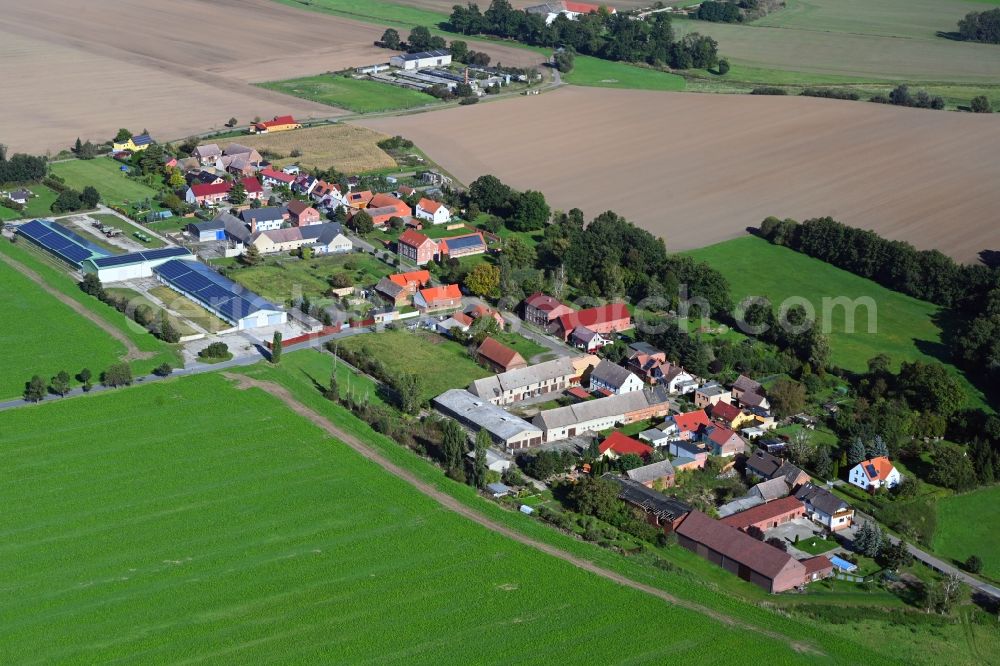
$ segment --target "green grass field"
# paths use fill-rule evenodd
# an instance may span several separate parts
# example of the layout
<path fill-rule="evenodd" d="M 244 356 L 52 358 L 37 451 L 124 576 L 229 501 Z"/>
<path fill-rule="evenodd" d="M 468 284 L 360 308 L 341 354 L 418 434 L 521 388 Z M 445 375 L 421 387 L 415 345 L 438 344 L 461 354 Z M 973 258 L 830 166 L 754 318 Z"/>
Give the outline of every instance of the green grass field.
<path fill-rule="evenodd" d="M 328 281 L 329 276 L 346 272 L 358 287 L 371 287 L 383 277 L 395 271 L 392 267 L 366 253 L 349 253 L 337 255 L 318 256 L 306 261 L 285 256 L 268 259 L 258 266 L 235 268 L 227 276 L 268 299 L 281 303 L 288 301 L 294 294 L 301 294 L 315 300 L 327 294 L 331 287 Z"/>
<path fill-rule="evenodd" d="M 52 216 L 51 207 L 58 195 L 54 190 L 39 184 L 26 187 L 37 196 L 30 199 L 22 212 L 0 206 L 0 221 L 14 220 L 24 218 L 40 218 Z"/>
<path fill-rule="evenodd" d="M 150 239 L 148 242 L 140 239 L 135 235 L 138 232 L 142 233 L 137 226 L 130 223 L 115 215 L 107 214 L 92 214 L 91 217 L 100 221 L 106 226 L 111 226 L 122 230 L 123 234 L 133 241 L 147 248 L 160 248 L 165 246 L 165 243 L 158 238 L 150 234 L 144 234 Z"/>
<path fill-rule="evenodd" d="M 327 74 L 302 78 L 257 84 L 262 87 L 298 97 L 359 113 L 409 109 L 439 103 L 431 95 L 417 91 L 371 80 L 360 80 Z"/>
<path fill-rule="evenodd" d="M 734 300 L 739 301 L 748 296 L 764 296 L 770 299 L 776 310 L 785 298 L 805 298 L 813 307 L 819 320 L 824 321 L 822 299 L 844 297 L 851 299 L 872 298 L 875 328 L 869 333 L 869 315 L 865 307 L 856 308 L 854 327 L 856 332 L 849 332 L 843 307 L 831 308 L 829 314 L 832 364 L 854 371 L 865 371 L 868 359 L 880 353 L 888 354 L 896 367 L 903 361 L 941 362 L 932 352 L 942 348 L 940 327 L 933 320 L 939 309 L 930 303 L 909 297 L 805 255 L 752 236 L 746 236 L 689 252 L 692 257 L 710 264 L 729 280 Z M 953 365 L 946 364 L 960 379 L 973 401 L 981 404 L 982 397 Z"/>
<path fill-rule="evenodd" d="M 105 203 L 113 205 L 121 205 L 154 198 L 156 194 L 155 190 L 128 177 L 120 171 L 120 164 L 108 157 L 99 157 L 92 160 L 73 160 L 51 164 L 51 172 L 65 179 L 67 186 L 79 190 L 89 185 L 97 189 Z"/>
<path fill-rule="evenodd" d="M 4 457 L 10 475 L 0 492 L 5 508 L 0 524 L 3 540 L 0 579 L 9 596 L 0 613 L 5 628 L 4 653 L 10 662 L 79 660 L 104 662 L 141 655 L 146 661 L 460 663 L 487 661 L 539 663 L 555 652 L 572 661 L 669 660 L 740 662 L 744 637 L 711 619 L 611 583 L 489 531 L 441 507 L 291 413 L 262 391 L 237 392 L 218 376 L 200 376 L 2 414 Z M 754 644 L 779 664 L 799 661 L 791 645 L 757 635 Z M 626 617 L 641 617 L 656 641 L 638 641 Z M 172 426 L 151 431 L 151 424 L 168 418 Z"/>
<path fill-rule="evenodd" d="M 682 76 L 620 62 L 614 62 L 588 56 L 579 56 L 575 58 L 573 70 L 562 77 L 565 81 L 572 84 L 583 86 L 649 90 L 679 91 L 685 89 L 685 80 Z"/>
<path fill-rule="evenodd" d="M 274 0 L 280 3 L 299 8 L 305 7 L 310 10 L 342 16 L 369 23 L 406 28 L 407 31 L 418 25 L 433 28 L 446 19 L 448 15 L 410 5 L 383 0 L 311 0 L 304 2 L 297 0 Z"/>
<path fill-rule="evenodd" d="M 125 352 L 124 345 L 108 336 L 91 322 L 81 317 L 72 310 L 5 263 L 0 262 L 0 305 L 5 313 L 5 323 L 0 329 L 0 344 L 10 352 L 0 367 L 0 398 L 11 398 L 21 394 L 27 381 L 36 373 L 47 380 L 64 369 L 72 376 L 86 366 L 96 373 L 119 359 Z"/>
<path fill-rule="evenodd" d="M 1000 514 L 996 511 L 1000 500 L 1000 486 L 993 486 L 969 493 L 947 497 L 938 501 L 938 521 L 933 543 L 934 551 L 938 554 L 962 563 L 971 555 L 978 555 L 983 561 L 983 575 L 1000 582 Z"/>
<path fill-rule="evenodd" d="M 470 358 L 464 346 L 433 333 L 393 330 L 376 334 L 350 337 L 340 341 L 340 347 L 381 360 L 390 371 L 416 373 L 421 379 L 421 399 L 427 401 L 449 389 L 464 388 L 474 380 L 491 374 Z"/>

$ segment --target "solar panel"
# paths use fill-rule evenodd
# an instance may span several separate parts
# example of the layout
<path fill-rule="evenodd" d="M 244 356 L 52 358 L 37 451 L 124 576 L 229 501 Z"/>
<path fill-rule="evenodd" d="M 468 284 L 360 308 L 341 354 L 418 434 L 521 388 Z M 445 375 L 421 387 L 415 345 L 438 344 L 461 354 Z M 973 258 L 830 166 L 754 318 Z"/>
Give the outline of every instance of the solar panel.
<path fill-rule="evenodd" d="M 866 466 L 866 469 L 870 477 L 875 477 L 877 476 L 877 472 L 874 465 L 870 464 Z"/>
<path fill-rule="evenodd" d="M 39 246 L 67 262 L 78 266 L 82 262 L 92 257 L 96 252 L 85 240 L 61 226 L 54 223 L 44 223 L 38 220 L 34 220 L 19 226 L 18 232 Z"/>
<path fill-rule="evenodd" d="M 200 262 L 186 261 L 172 259 L 152 269 L 175 288 L 201 303 L 221 316 L 233 322 L 262 309 L 278 309 L 261 297 L 245 290 L 241 287 Z"/>

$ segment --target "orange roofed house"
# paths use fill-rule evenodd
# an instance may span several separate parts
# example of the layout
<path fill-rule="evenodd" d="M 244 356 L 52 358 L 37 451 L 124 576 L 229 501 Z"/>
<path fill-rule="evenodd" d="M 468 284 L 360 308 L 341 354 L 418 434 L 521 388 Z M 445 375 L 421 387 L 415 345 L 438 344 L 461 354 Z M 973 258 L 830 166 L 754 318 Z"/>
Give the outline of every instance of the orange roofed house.
<path fill-rule="evenodd" d="M 541 292 L 536 292 L 523 301 L 523 317 L 526 322 L 546 328 L 563 315 L 573 313 L 572 309 L 555 298 Z"/>
<path fill-rule="evenodd" d="M 249 133 L 254 134 L 260 134 L 291 130 L 301 128 L 301 124 L 296 122 L 292 115 L 276 116 L 272 120 L 255 123 L 249 127 Z"/>
<path fill-rule="evenodd" d="M 527 362 L 518 352 L 491 337 L 487 337 L 479 347 L 476 352 L 478 358 L 489 366 L 496 372 L 506 372 L 527 367 Z"/>
<path fill-rule="evenodd" d="M 376 286 L 375 291 L 383 298 L 397 307 L 409 304 L 417 290 L 426 287 L 430 282 L 430 274 L 426 269 L 404 273 L 395 274 L 382 278 Z"/>
<path fill-rule="evenodd" d="M 425 265 L 436 257 L 438 252 L 438 244 L 425 235 L 412 229 L 406 229 L 397 241 L 397 251 L 400 256 L 405 258 L 418 265 Z"/>
<path fill-rule="evenodd" d="M 374 195 L 369 202 L 367 212 L 372 217 L 373 223 L 377 226 L 385 226 L 392 217 L 407 218 L 412 216 L 412 209 L 403 201 L 387 194 L 380 193 Z"/>
<path fill-rule="evenodd" d="M 653 448 L 617 431 L 610 434 L 598 447 L 599 455 L 604 457 L 615 458 L 630 454 L 634 454 L 639 456 L 644 459 L 653 453 Z"/>
<path fill-rule="evenodd" d="M 568 313 L 560 316 L 558 320 L 559 335 L 566 341 L 577 327 L 582 327 L 603 335 L 633 329 L 632 319 L 625 303 L 612 303 L 606 305 Z"/>
<path fill-rule="evenodd" d="M 414 296 L 413 301 L 416 308 L 424 313 L 460 308 L 462 296 L 459 287 L 455 283 L 443 286 L 420 289 Z"/>

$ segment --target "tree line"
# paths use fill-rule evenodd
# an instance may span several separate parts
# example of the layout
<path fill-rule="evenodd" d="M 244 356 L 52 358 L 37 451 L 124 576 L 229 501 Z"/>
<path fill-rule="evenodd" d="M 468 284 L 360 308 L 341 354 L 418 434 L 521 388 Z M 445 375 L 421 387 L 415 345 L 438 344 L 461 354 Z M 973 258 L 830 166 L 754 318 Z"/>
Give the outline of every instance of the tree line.
<path fill-rule="evenodd" d="M 718 58 L 718 44 L 714 39 L 693 32 L 679 39 L 675 37 L 670 18 L 666 13 L 656 13 L 641 22 L 624 13 L 612 14 L 605 10 L 581 15 L 574 21 L 561 14 L 547 26 L 542 15 L 514 9 L 508 0 L 493 0 L 486 11 L 482 12 L 476 3 L 455 6 L 448 22 L 448 29 L 467 35 L 490 35 L 517 41 L 534 46 L 568 48 L 578 53 L 608 60 L 650 64 L 654 66 L 668 65 L 676 69 L 709 68 L 716 65 Z"/>
<path fill-rule="evenodd" d="M 95 297 L 129 317 L 145 328 L 156 337 L 168 343 L 176 343 L 180 341 L 181 334 L 170 320 L 165 310 L 161 310 L 157 313 L 151 306 L 141 303 L 133 306 L 129 298 L 111 293 L 105 290 L 99 278 L 94 273 L 87 273 L 79 284 L 80 289 L 85 293 Z"/>
<path fill-rule="evenodd" d="M 46 177 L 48 170 L 48 165 L 45 157 L 18 153 L 8 156 L 8 151 L 6 145 L 0 144 L 0 184 L 24 185 L 38 182 Z"/>

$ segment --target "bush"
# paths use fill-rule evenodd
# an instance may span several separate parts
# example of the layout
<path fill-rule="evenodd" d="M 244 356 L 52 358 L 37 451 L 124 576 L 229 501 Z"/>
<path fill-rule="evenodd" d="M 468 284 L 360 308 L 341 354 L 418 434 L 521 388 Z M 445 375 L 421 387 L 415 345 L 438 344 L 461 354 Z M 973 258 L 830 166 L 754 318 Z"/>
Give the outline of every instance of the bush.
<path fill-rule="evenodd" d="M 852 91 L 846 90 L 823 88 L 806 88 L 800 94 L 804 96 L 857 101 L 861 96 L 857 93 Z"/>
<path fill-rule="evenodd" d="M 974 113 L 992 113 L 992 107 L 988 98 L 984 96 L 975 96 L 970 103 L 970 110 Z"/>
<path fill-rule="evenodd" d="M 772 86 L 762 86 L 754 88 L 751 92 L 752 95 L 788 95 L 787 90 L 783 88 Z"/>
<path fill-rule="evenodd" d="M 726 59 L 720 59 L 718 63 L 717 70 L 719 75 L 723 75 L 727 74 L 730 70 L 730 62 Z"/>
<path fill-rule="evenodd" d="M 474 96 L 470 96 L 464 97 L 459 100 L 459 105 L 470 105 L 478 103 L 478 97 Z"/>
<path fill-rule="evenodd" d="M 132 372 L 130 366 L 126 363 L 118 363 L 112 365 L 102 373 L 101 378 L 102 384 L 108 387 L 113 387 L 126 386 L 131 384 L 133 380 Z"/>
<path fill-rule="evenodd" d="M 170 375 L 174 371 L 171 365 L 167 363 L 163 363 L 155 368 L 153 371 L 153 374 L 160 377 L 165 377 Z"/>
<path fill-rule="evenodd" d="M 966 560 L 962 566 L 970 573 L 977 574 L 981 572 L 982 568 L 982 559 L 975 555 L 971 555 Z"/>
<path fill-rule="evenodd" d="M 198 356 L 202 358 L 218 359 L 230 357 L 230 353 L 226 344 L 222 342 L 213 342 L 205 348 L 198 352 Z"/>

